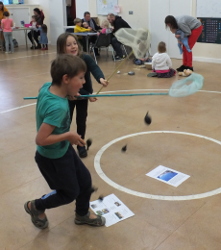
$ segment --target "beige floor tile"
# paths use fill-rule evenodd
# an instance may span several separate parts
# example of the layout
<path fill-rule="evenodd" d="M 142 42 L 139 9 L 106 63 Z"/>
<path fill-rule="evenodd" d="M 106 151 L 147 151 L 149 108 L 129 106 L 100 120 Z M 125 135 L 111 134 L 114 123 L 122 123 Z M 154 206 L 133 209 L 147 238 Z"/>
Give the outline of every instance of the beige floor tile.
<path fill-rule="evenodd" d="M 84 226 L 78 226 L 74 224 L 74 203 L 46 211 L 49 221 L 49 229 L 41 231 L 34 227 L 31 222 L 30 217 L 24 210 L 23 206 L 26 201 L 40 197 L 50 190 L 40 173 L 34 160 L 36 128 L 35 121 L 35 100 L 23 100 L 23 97 L 33 97 L 38 95 L 38 91 L 42 84 L 50 80 L 50 62 L 56 57 L 56 47 L 50 46 L 47 52 L 26 50 L 21 46 L 13 55 L 6 55 L 1 52 L 0 66 L 0 249 L 19 250 L 51 249 L 66 250 L 78 249 L 105 250 L 122 249 L 135 250 L 196 250 L 221 250 L 221 243 L 219 235 L 220 221 L 220 195 L 200 199 L 180 201 L 172 201 L 142 198 L 118 190 L 106 183 L 97 173 L 94 167 L 94 158 L 98 151 L 106 144 L 115 139 L 123 136 L 141 132 L 153 132 L 148 134 L 126 138 L 111 145 L 103 154 L 100 162 L 103 172 L 114 182 L 129 189 L 148 194 L 166 196 L 182 196 L 205 193 L 220 188 L 220 145 L 216 143 L 205 139 L 183 134 L 166 133 L 157 133 L 153 131 L 173 131 L 197 134 L 221 141 L 221 122 L 219 114 L 220 104 L 220 93 L 212 93 L 208 91 L 221 91 L 220 80 L 217 76 L 221 65 L 199 62 L 194 62 L 194 70 L 205 77 L 203 89 L 209 92 L 200 91 L 194 95 L 182 98 L 175 98 L 168 95 L 164 96 L 159 95 L 136 97 L 99 97 L 97 102 L 89 103 L 89 107 L 86 138 L 92 138 L 93 142 L 87 157 L 83 161 L 91 173 L 94 185 L 98 187 L 98 191 L 92 194 L 91 200 L 96 200 L 101 195 L 105 196 L 113 193 L 134 212 L 135 216 L 110 227 L 96 228 Z M 110 80 L 109 87 L 101 89 L 101 93 L 139 93 L 152 92 L 167 93 L 172 83 L 181 78 L 177 76 L 170 79 L 162 79 L 146 77 L 150 70 L 134 65 L 131 60 L 125 60 L 124 65 L 119 69 L 121 74 L 115 74 Z M 164 165 L 189 175 L 189 179 L 176 188 L 155 180 L 144 175 L 159 165 Z M 98 62 L 106 77 L 110 76 L 119 63 L 115 63 L 102 52 Z M 144 118 L 148 110 L 153 122 L 149 126 L 144 123 Z M 101 87 L 92 77 L 95 94 Z M 180 60 L 173 60 L 173 68 L 180 66 Z M 127 144 L 127 151 L 123 153 L 120 149 Z M 135 76 L 129 76 L 128 71 L 135 71 Z M 70 129 L 75 130 L 76 126 L 74 121 Z"/>

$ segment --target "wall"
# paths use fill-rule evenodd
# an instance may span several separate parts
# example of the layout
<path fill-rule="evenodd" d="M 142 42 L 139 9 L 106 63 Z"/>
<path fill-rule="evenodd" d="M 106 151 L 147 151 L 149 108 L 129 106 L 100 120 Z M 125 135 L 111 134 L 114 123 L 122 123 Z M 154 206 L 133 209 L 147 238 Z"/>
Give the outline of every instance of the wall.
<path fill-rule="evenodd" d="M 147 28 L 148 26 L 148 6 L 149 0 L 136 0 L 138 1 L 131 0 L 129 4 L 128 2 L 130 1 L 126 0 L 118 0 L 118 4 L 121 8 L 121 12 L 119 14 L 122 18 L 128 22 L 131 27 L 135 29 L 141 27 Z M 92 16 L 97 16 L 97 11 L 96 0 L 88 0 L 89 4 L 89 10 Z M 102 16 L 98 15 L 100 22 L 104 19 L 106 19 L 106 16 Z M 133 15 L 129 15 L 129 11 L 133 11 Z"/>
<path fill-rule="evenodd" d="M 217 63 L 221 63 L 221 55 L 220 53 L 221 49 L 221 45 L 219 44 L 200 43 L 197 43 L 194 47 L 194 51 L 193 49 L 194 55 L 194 60 L 198 61 L 211 62 Z M 192 0 L 193 8 L 193 16 L 196 16 L 196 4 L 197 0 Z"/>
<path fill-rule="evenodd" d="M 40 5 L 40 9 L 42 9 L 45 15 L 45 18 L 44 23 L 47 25 L 48 29 L 48 35 L 49 43 L 51 43 L 50 34 L 51 33 L 50 30 L 50 18 L 49 5 L 49 1 L 47 0 L 25 0 L 24 3 L 27 4 L 35 4 Z"/>
<path fill-rule="evenodd" d="M 136 0 L 138 1 L 130 0 L 118 0 L 118 3 L 122 10 L 120 14 L 118 14 L 129 23 L 132 27 L 132 28 L 145 27 L 149 28 L 148 15 L 149 17 L 149 5 L 150 1 L 155 1 L 153 0 Z M 221 45 L 219 44 L 197 43 L 196 44 L 193 49 L 194 60 L 199 61 L 219 63 L 221 63 L 221 57 L 220 53 L 216 53 L 221 50 Z M 89 11 L 91 12 L 92 16 L 97 16 L 96 4 L 96 0 L 83 0 L 89 3 Z M 196 16 L 196 4 L 197 0 L 192 0 L 192 16 Z M 102 20 L 106 18 L 105 16 L 98 16 L 100 20 Z M 128 14 L 131 9 L 134 13 L 135 14 L 131 15 Z M 156 13 L 153 13 L 157 15 L 158 11 L 158 9 L 156 9 Z M 179 6 L 176 7 L 179 8 Z"/>
<path fill-rule="evenodd" d="M 136 0 L 138 1 L 130 0 L 119 0 L 119 6 L 121 6 L 121 11 L 120 15 L 134 28 L 143 27 L 149 27 L 148 16 L 149 18 L 149 2 L 155 0 Z M 220 44 L 197 43 L 193 48 L 194 60 L 210 62 L 221 63 L 220 54 L 219 52 L 221 48 Z M 92 16 L 97 16 L 96 0 L 75 0 L 78 1 L 78 10 L 79 16 L 82 12 L 82 16 L 78 17 L 83 17 L 83 13 L 84 11 L 89 10 Z M 49 0 L 25 0 L 25 3 L 34 4 L 40 4 L 45 13 L 47 23 L 51 22 L 47 19 L 50 17 L 49 8 L 48 4 Z M 196 16 L 196 0 L 192 0 L 192 16 Z M 105 16 L 98 16 L 100 21 L 106 18 Z M 129 10 L 133 10 L 133 15 L 129 15 Z M 156 9 L 156 16 L 158 12 L 158 9 Z M 52 0 L 55 2 L 60 0 Z M 179 8 L 179 6 L 176 7 Z"/>

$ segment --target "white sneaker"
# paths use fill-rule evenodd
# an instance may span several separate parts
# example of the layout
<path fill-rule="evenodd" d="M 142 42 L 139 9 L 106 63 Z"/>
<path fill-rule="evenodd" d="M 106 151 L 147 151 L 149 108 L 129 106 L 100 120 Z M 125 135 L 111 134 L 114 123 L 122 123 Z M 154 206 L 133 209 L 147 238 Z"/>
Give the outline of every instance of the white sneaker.
<path fill-rule="evenodd" d="M 6 51 L 5 54 L 6 54 L 10 53 Z"/>

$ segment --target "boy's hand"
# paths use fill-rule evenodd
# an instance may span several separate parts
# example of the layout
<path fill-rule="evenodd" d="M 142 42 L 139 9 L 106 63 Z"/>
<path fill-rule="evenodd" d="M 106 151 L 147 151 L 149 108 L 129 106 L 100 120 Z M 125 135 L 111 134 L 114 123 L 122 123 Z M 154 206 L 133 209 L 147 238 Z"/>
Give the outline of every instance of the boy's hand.
<path fill-rule="evenodd" d="M 106 80 L 102 78 L 100 78 L 100 83 L 105 87 L 110 83 Z"/>
<path fill-rule="evenodd" d="M 81 136 L 76 133 L 72 132 L 70 132 L 69 140 L 72 146 L 73 144 L 77 145 L 82 146 L 86 145 L 85 141 L 81 138 Z"/>
<path fill-rule="evenodd" d="M 97 100 L 97 98 L 95 97 L 89 97 L 89 101 L 92 102 L 98 101 Z"/>

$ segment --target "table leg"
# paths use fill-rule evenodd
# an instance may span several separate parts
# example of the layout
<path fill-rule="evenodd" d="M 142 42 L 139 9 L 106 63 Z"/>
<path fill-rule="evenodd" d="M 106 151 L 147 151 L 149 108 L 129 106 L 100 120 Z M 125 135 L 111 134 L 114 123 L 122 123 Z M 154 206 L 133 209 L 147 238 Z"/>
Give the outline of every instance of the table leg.
<path fill-rule="evenodd" d="M 28 50 L 27 37 L 27 29 L 24 30 L 25 34 L 25 38 L 26 46 L 26 50 Z"/>
<path fill-rule="evenodd" d="M 86 48 L 88 54 L 89 52 L 89 36 L 86 36 Z"/>

